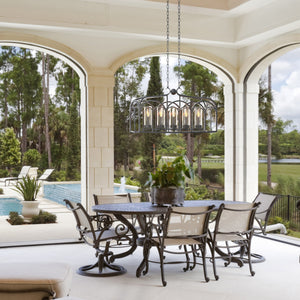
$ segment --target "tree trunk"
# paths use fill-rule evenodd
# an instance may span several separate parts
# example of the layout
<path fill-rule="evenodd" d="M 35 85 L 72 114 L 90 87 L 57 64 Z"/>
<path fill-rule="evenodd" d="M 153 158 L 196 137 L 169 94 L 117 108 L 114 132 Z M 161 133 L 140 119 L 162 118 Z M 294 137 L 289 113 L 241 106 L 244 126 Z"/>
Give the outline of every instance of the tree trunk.
<path fill-rule="evenodd" d="M 198 136 L 197 139 L 197 169 L 198 177 L 201 178 L 202 178 L 202 171 L 201 156 L 202 156 L 201 151 L 201 144 L 202 140 L 201 136 Z"/>
<path fill-rule="evenodd" d="M 44 108 L 45 129 L 45 152 L 47 153 L 48 159 L 48 167 L 50 168 L 52 164 L 51 153 L 51 149 L 49 131 L 49 56 L 50 55 L 46 54 L 46 60 L 45 58 L 45 54 L 42 55 L 43 67 L 43 83 L 42 81 L 43 87 Z"/>
<path fill-rule="evenodd" d="M 268 187 L 272 188 L 271 175 L 271 165 L 272 147 L 272 123 L 270 122 L 268 122 L 267 133 L 267 174 L 267 183 Z M 271 73 L 271 65 L 269 65 L 268 70 L 268 91 L 271 96 L 272 89 L 271 82 L 272 84 Z"/>
<path fill-rule="evenodd" d="M 193 162 L 194 148 L 194 137 L 191 136 L 191 133 L 187 133 L 186 136 L 187 151 L 186 155 L 191 165 L 192 166 L 193 166 Z"/>

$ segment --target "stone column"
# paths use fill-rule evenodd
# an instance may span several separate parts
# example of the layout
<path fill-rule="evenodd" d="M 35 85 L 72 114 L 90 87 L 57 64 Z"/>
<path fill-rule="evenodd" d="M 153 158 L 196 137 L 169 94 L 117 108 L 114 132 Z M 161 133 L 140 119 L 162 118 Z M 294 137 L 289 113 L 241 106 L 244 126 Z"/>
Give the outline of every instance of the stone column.
<path fill-rule="evenodd" d="M 247 201 L 249 202 L 253 201 L 258 191 L 258 84 L 249 84 L 245 87 L 242 83 L 236 84 L 234 94 L 229 87 L 224 86 L 225 106 L 225 192 L 225 200 Z"/>
<path fill-rule="evenodd" d="M 245 94 L 245 168 L 244 197 L 244 201 L 251 202 L 253 201 L 258 192 L 258 139 L 259 110 L 258 106 L 258 102 L 259 86 L 257 82 L 255 83 L 247 83 Z"/>
<path fill-rule="evenodd" d="M 114 124 L 113 111 L 113 98 L 114 74 L 106 72 L 109 74 L 101 75 L 88 75 L 88 105 L 87 126 L 88 130 L 87 145 L 87 173 L 88 191 L 87 195 L 88 199 L 87 204 L 89 212 L 93 202 L 93 194 L 113 194 L 114 170 L 114 137 L 113 128 Z"/>

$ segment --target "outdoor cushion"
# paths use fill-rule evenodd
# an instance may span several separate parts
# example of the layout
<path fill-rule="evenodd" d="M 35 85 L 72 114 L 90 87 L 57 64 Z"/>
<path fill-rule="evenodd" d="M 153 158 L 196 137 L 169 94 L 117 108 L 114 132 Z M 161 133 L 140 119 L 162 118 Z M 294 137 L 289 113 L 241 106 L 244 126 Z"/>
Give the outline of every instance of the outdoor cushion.
<path fill-rule="evenodd" d="M 5 300 L 15 300 L 19 299 L 26 300 L 39 300 L 48 297 L 52 294 L 56 297 L 63 297 L 69 295 L 73 271 L 68 264 L 51 262 L 47 263 L 41 262 L 37 263 L 33 262 L 16 262 L 12 263 L 0 263 L 0 299 Z"/>

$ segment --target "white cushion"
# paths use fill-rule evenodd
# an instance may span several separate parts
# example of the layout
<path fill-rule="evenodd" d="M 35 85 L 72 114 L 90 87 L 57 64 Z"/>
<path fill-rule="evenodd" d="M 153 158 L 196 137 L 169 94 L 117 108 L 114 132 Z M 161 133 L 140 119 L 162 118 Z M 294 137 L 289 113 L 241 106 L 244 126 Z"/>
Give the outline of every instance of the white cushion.
<path fill-rule="evenodd" d="M 41 262 L 37 263 L 33 262 L 15 262 L 13 263 L 0 263 L 0 299 L 5 300 L 20 299 L 20 292 L 22 296 L 22 300 L 28 299 L 33 300 L 42 298 L 50 295 L 46 291 L 55 292 L 56 297 L 63 297 L 69 295 L 73 271 L 69 265 L 62 263 L 51 262 L 47 263 Z"/>

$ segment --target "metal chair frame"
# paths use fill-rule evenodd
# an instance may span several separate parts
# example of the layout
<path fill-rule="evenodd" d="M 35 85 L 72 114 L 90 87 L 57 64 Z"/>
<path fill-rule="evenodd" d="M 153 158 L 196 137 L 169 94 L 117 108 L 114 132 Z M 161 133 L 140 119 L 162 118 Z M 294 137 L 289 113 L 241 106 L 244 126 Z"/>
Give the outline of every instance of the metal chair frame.
<path fill-rule="evenodd" d="M 253 202 L 256 203 L 260 203 L 260 205 L 256 211 L 255 218 L 255 219 L 259 226 L 259 229 L 254 228 L 254 233 L 257 234 L 261 233 L 266 236 L 266 229 L 270 215 L 272 209 L 275 204 L 279 198 L 278 195 L 275 195 L 260 193 L 259 192 Z M 265 201 L 268 201 L 267 209 L 264 204 Z"/>
<path fill-rule="evenodd" d="M 93 247 L 96 251 L 95 256 L 98 257 L 98 261 L 92 265 L 87 265 L 79 268 L 77 272 L 81 275 L 88 276 L 113 276 L 122 274 L 126 272 L 125 268 L 121 266 L 113 264 L 113 252 L 110 250 L 111 246 L 110 244 L 113 239 L 118 243 L 123 240 L 127 233 L 126 229 L 118 227 L 112 229 L 113 219 L 108 215 L 102 214 L 101 217 L 97 216 L 90 216 L 85 209 L 80 203 L 76 203 L 66 199 L 64 201 L 68 209 L 73 212 L 77 223 L 76 228 L 80 235 L 80 239 L 84 241 L 87 244 Z M 98 272 L 89 272 L 96 267 L 98 268 Z M 97 228 L 94 227 L 93 222 L 97 221 Z M 105 272 L 105 268 L 112 271 Z M 106 245 L 100 245 L 104 243 Z"/>
<path fill-rule="evenodd" d="M 214 276 L 217 281 L 219 278 L 216 271 L 216 260 L 215 253 L 218 253 L 222 259 L 227 260 L 224 264 L 226 268 L 231 262 L 236 262 L 240 267 L 244 265 L 245 260 L 243 256 L 247 253 L 247 263 L 248 261 L 251 276 L 256 275 L 252 268 L 251 255 L 251 243 L 254 229 L 253 226 L 255 215 L 259 203 L 249 203 L 248 208 L 241 208 L 241 204 L 233 205 L 235 204 L 227 205 L 221 204 L 215 218 L 215 226 L 214 231 L 209 233 L 208 244 L 211 250 Z M 230 212 L 231 216 L 231 220 L 236 220 L 237 214 L 245 214 L 244 218 L 248 218 L 244 224 L 239 224 L 229 225 L 230 230 L 227 229 L 223 222 L 223 215 Z M 237 252 L 233 253 L 230 248 L 236 248 L 240 248 Z M 221 249 L 226 247 L 227 253 L 221 250 Z M 220 242 L 224 242 L 226 245 L 220 245 Z M 228 242 L 234 242 L 231 244 Z"/>
<path fill-rule="evenodd" d="M 155 224 L 151 222 L 147 223 L 143 250 L 144 254 L 144 259 L 141 265 L 145 265 L 145 269 L 142 273 L 146 275 L 149 269 L 149 262 L 154 262 L 149 260 L 150 250 L 154 245 L 157 249 L 159 254 L 159 260 L 161 272 L 161 278 L 163 287 L 167 285 L 167 281 L 165 280 L 164 269 L 164 264 L 184 263 L 187 265 L 182 269 L 185 271 L 194 269 L 197 264 L 201 264 L 196 261 L 199 250 L 201 253 L 205 281 L 208 282 L 210 278 L 207 276 L 206 263 L 206 241 L 208 233 L 208 226 L 210 214 L 214 209 L 214 205 L 205 207 L 198 208 L 198 212 L 194 208 L 184 207 L 169 207 L 168 211 L 164 219 L 160 219 L 161 222 Z M 190 216 L 190 221 L 194 227 L 198 226 L 200 234 L 178 235 L 170 230 L 172 217 L 174 215 L 182 217 L 183 216 Z M 185 261 L 165 262 L 165 253 L 178 254 L 185 254 Z M 178 251 L 171 251 L 166 248 L 170 245 L 179 246 Z M 197 217 L 203 216 L 201 223 L 197 223 Z M 192 254 L 193 260 L 192 266 L 190 264 L 190 254 Z M 137 278 L 141 273 L 137 271 Z M 187 209 L 184 211 L 181 209 Z"/>

